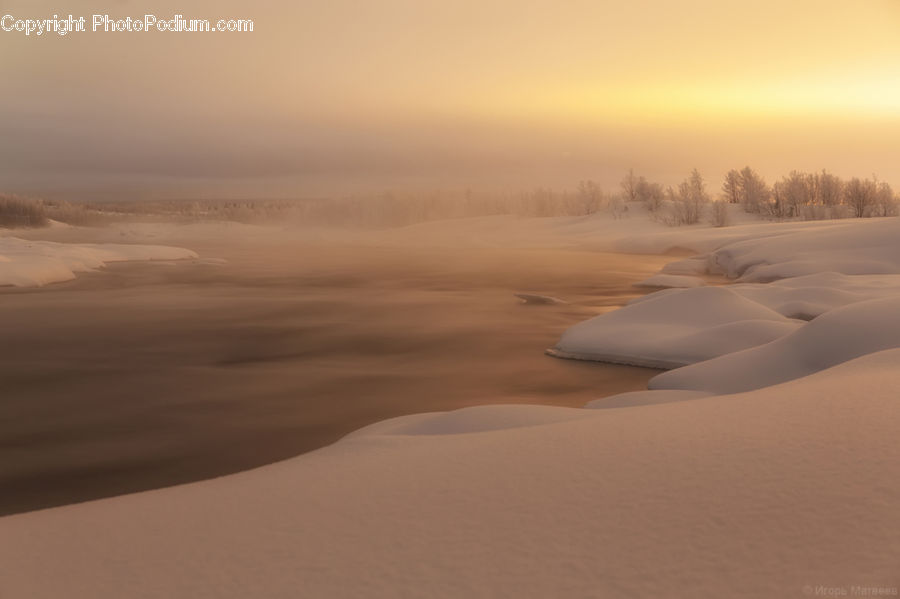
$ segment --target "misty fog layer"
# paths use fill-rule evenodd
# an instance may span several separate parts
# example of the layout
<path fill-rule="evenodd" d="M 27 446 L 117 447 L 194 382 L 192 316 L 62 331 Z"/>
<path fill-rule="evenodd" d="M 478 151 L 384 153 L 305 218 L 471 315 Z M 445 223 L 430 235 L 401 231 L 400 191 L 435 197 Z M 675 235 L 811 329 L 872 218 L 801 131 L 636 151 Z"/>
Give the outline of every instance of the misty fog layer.
<path fill-rule="evenodd" d="M 455 3 L 452 7 L 395 0 L 369 5 L 346 2 L 256 5 L 235 2 L 153 3 L 155 14 L 254 19 L 253 33 L 216 35 L 91 33 L 35 37 L 0 31 L 0 77 L 4 89 L 0 104 L 0 191 L 68 198 L 252 197 L 265 198 L 441 188 L 527 189 L 539 185 L 562 187 L 590 177 L 611 188 L 629 166 L 671 185 L 694 167 L 712 173 L 749 164 L 771 179 L 783 171 L 828 169 L 842 176 L 873 174 L 898 185 L 896 140 L 900 131 L 900 110 L 897 105 L 900 13 L 895 2 L 758 2 L 751 6 L 700 0 L 675 4 L 658 0 L 634 2 L 537 2 Z M 103 11 L 122 18 L 150 10 L 134 1 L 97 3 L 69 2 L 65 10 L 79 15 Z M 61 9 L 45 1 L 9 0 L 1 12 L 23 17 L 48 17 Z"/>
<path fill-rule="evenodd" d="M 206 239 L 165 239 L 197 249 L 205 258 L 225 258 L 229 262 L 123 264 L 40 289 L 0 288 L 0 319 L 4 324 L 0 369 L 3 400 L 0 409 L 0 515 L 197 480 L 262 465 L 321 447 L 364 425 L 398 415 L 493 403 L 538 403 L 579 407 L 597 397 L 643 388 L 656 370 L 556 360 L 543 354 L 567 327 L 637 294 L 630 284 L 655 272 L 666 259 L 562 250 L 395 247 L 333 240 L 293 241 L 277 229 L 237 227 L 231 236 L 225 227 Z M 117 229 L 39 229 L 31 234 L 63 241 L 122 241 Z M 553 305 L 524 305 L 513 294 L 521 291 L 554 294 L 572 303 Z"/>

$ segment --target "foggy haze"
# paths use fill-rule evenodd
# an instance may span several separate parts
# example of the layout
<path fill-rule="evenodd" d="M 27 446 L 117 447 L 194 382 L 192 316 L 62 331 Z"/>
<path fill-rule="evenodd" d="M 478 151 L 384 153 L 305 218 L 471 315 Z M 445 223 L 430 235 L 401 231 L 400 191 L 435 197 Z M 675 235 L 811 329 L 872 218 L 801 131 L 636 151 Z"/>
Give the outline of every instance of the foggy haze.
<path fill-rule="evenodd" d="M 771 0 L 743 6 L 698 0 L 677 4 L 647 0 L 632 3 L 572 2 L 563 7 L 549 2 L 463 2 L 441 7 L 399 0 L 367 4 L 347 2 L 249 5 L 240 2 L 156 3 L 151 7 L 137 2 L 72 3 L 64 10 L 76 15 L 106 12 L 113 17 L 184 14 L 187 18 L 253 18 L 253 33 L 85 33 L 36 37 L 1 31 L 0 191 L 57 197 L 291 197 L 387 190 L 457 188 L 522 190 L 536 186 L 569 187 L 589 177 L 612 189 L 629 166 L 664 183 L 675 183 L 696 165 L 716 188 L 727 169 L 751 165 L 771 180 L 792 169 L 827 169 L 842 176 L 877 174 L 882 179 L 899 184 L 897 139 L 900 134 L 897 27 L 900 16 L 896 3 L 793 2 L 788 8 Z M 0 14 L 47 19 L 62 9 L 47 2 L 14 0 L 0 3 Z"/>

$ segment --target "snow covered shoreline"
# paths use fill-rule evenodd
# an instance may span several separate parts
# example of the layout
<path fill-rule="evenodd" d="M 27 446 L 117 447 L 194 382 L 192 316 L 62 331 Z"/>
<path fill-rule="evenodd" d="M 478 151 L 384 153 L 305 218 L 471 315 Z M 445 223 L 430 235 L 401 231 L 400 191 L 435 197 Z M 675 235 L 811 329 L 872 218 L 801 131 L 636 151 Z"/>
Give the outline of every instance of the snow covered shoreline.
<path fill-rule="evenodd" d="M 677 368 L 761 346 L 785 337 L 807 335 L 802 329 L 820 330 L 820 323 L 806 324 L 830 311 L 866 301 L 867 305 L 855 312 L 861 315 L 850 325 L 862 330 L 892 322 L 892 311 L 900 307 L 890 301 L 900 299 L 900 220 L 887 220 L 823 225 L 820 229 L 790 230 L 781 234 L 767 226 L 759 237 L 726 241 L 706 254 L 671 263 L 662 270 L 724 276 L 737 282 L 729 286 L 674 288 L 635 298 L 625 307 L 578 324 L 566 331 L 550 355 L 576 359 L 606 361 L 650 367 Z M 874 352 L 880 338 L 887 347 L 900 338 L 891 333 L 870 336 Z M 682 247 L 705 245 L 701 232 L 696 240 L 678 240 Z M 650 386 L 654 388 L 671 377 L 660 376 Z M 879 314 L 868 318 L 861 316 L 874 309 Z"/>
<path fill-rule="evenodd" d="M 560 342 L 563 348 L 690 365 L 659 375 L 645 392 L 595 401 L 589 410 L 531 406 L 488 406 L 404 417 L 371 425 L 322 450 L 248 472 L 189 485 L 0 518 L 0 589 L 18 597 L 78 597 L 513 596 L 517 597 L 722 596 L 797 597 L 806 586 L 898 587 L 900 552 L 900 449 L 897 392 L 900 386 L 900 219 L 778 226 L 768 225 L 672 232 L 618 241 L 619 250 L 659 252 L 678 246 L 709 254 L 664 268 L 681 272 L 713 267 L 744 281 L 732 286 L 664 290 L 574 327 Z"/>
<path fill-rule="evenodd" d="M 34 287 L 74 279 L 79 272 L 86 272 L 102 267 L 111 262 L 134 261 L 195 259 L 199 256 L 194 252 L 183 248 L 154 245 L 106 244 L 77 244 L 27 240 L 14 237 L 0 236 L 0 286 Z"/>

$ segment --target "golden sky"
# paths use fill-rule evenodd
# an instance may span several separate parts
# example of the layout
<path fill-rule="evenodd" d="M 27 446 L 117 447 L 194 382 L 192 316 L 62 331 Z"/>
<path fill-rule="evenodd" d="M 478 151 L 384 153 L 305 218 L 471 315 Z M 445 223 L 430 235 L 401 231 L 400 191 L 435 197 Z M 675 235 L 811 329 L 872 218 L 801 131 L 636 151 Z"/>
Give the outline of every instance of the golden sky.
<path fill-rule="evenodd" d="M 439 2 L 415 0 L 263 2 L 211 1 L 181 2 L 123 0 L 67 3 L 65 11 L 77 16 L 104 13 L 114 17 L 182 14 L 189 18 L 253 18 L 253 33 L 92 33 L 35 37 L 0 30 L 0 190 L 52 195 L 218 196 L 278 197 L 391 189 L 572 187 L 579 179 L 594 178 L 612 188 L 629 166 L 665 183 L 674 183 L 696 165 L 716 188 L 725 169 L 751 164 L 771 180 L 792 169 L 828 169 L 844 176 L 876 174 L 900 187 L 900 0 L 737 2 L 703 0 L 565 1 L 494 0 Z M 0 0 L 0 15 L 46 19 L 62 9 L 44 0 Z"/>

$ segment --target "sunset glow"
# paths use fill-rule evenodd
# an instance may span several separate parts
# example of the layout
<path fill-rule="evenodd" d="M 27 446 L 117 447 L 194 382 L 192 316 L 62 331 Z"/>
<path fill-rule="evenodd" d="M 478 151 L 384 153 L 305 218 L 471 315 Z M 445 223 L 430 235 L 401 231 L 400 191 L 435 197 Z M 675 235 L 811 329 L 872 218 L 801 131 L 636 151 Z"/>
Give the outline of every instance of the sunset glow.
<path fill-rule="evenodd" d="M 217 13 L 255 19 L 252 35 L 208 37 L 102 33 L 38 39 L 3 35 L 0 50 L 23 59 L 0 63 L 0 74 L 9 93 L 0 98 L 4 135 L 21 140 L 0 150 L 0 173 L 21 190 L 33 184 L 40 161 L 45 189 L 58 189 L 67 169 L 78 168 L 78 180 L 69 190 L 114 186 L 153 195 L 205 195 L 209 176 L 223 174 L 242 180 L 214 192 L 246 194 L 263 177 L 271 194 L 288 196 L 409 187 L 432 189 L 460 184 L 517 189 L 541 184 L 562 186 L 589 176 L 611 184 L 622 169 L 633 165 L 668 182 L 696 165 L 714 179 L 726 168 L 752 163 L 771 178 L 793 168 L 830 168 L 846 174 L 864 169 L 900 183 L 898 150 L 885 151 L 900 134 L 899 6 L 890 0 L 864 3 L 765 0 L 749 5 L 708 0 L 619 2 L 463 2 L 439 6 L 394 0 L 363 5 L 343 1 L 253 8 L 234 1 L 215 4 Z M 15 1 L 4 12 L 53 13 L 49 3 Z M 129 157 L 116 150 L 130 139 L 143 140 L 137 153 Z M 122 18 L 141 8 L 125 1 L 115 10 Z M 178 3 L 163 2 L 155 12 L 185 12 Z M 739 145 L 732 143 L 735 131 L 748 134 Z M 77 2 L 71 11 L 92 9 Z M 686 150 L 680 135 L 691 137 Z"/>

